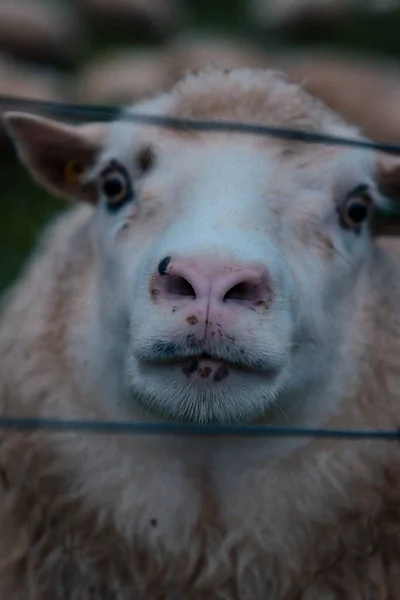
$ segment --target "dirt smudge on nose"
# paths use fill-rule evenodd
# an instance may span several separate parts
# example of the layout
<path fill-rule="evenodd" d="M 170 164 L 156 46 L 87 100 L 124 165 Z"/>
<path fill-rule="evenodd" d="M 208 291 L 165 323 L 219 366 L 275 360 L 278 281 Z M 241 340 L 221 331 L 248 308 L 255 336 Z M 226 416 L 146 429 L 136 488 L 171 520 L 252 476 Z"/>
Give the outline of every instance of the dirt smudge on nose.
<path fill-rule="evenodd" d="M 268 305 L 266 301 L 262 300 L 260 300 L 256 302 L 256 306 L 259 307 L 266 309 L 268 309 Z"/>
<path fill-rule="evenodd" d="M 198 320 L 196 316 L 195 315 L 191 315 L 187 317 L 186 322 L 191 325 L 193 325 L 197 324 Z"/>
<path fill-rule="evenodd" d="M 160 291 L 156 286 L 156 276 L 154 276 L 150 279 L 149 288 L 149 294 L 151 299 L 155 304 L 158 300 L 160 295 Z"/>
<path fill-rule="evenodd" d="M 219 382 L 226 378 L 229 374 L 229 371 L 227 366 L 225 365 L 221 365 L 217 370 L 214 376 L 214 382 Z"/>
<path fill-rule="evenodd" d="M 150 294 L 153 301 L 157 301 L 157 299 L 160 294 L 160 290 L 156 288 L 152 288 L 150 291 Z"/>

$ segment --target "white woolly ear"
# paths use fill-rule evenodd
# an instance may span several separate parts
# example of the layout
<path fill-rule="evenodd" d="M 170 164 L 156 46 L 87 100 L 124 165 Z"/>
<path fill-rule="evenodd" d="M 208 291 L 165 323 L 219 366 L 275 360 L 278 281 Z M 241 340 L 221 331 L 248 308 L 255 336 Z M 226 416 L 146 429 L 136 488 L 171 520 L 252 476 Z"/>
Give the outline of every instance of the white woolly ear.
<path fill-rule="evenodd" d="M 381 201 L 381 205 L 377 207 L 376 213 L 372 225 L 372 233 L 376 236 L 395 236 L 400 235 L 400 157 L 383 154 L 379 154 L 377 160 L 376 184 L 382 196 Z"/>
<path fill-rule="evenodd" d="M 45 118 L 17 112 L 8 112 L 3 117 L 6 129 L 16 147 L 20 160 L 28 169 L 34 179 L 57 195 L 93 203 L 97 202 L 96 191 L 93 185 L 84 181 L 85 175 L 103 146 L 107 130 L 107 125 L 99 123 L 80 125 L 69 125 Z"/>

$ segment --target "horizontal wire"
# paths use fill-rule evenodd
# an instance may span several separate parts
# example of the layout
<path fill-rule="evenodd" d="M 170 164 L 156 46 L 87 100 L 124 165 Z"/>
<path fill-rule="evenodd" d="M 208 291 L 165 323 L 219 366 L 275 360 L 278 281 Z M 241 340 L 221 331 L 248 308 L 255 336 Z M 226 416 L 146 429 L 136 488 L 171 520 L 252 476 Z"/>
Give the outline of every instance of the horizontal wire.
<path fill-rule="evenodd" d="M 153 435 L 158 434 L 168 435 L 211 436 L 237 436 L 244 437 L 248 436 L 267 437 L 307 437 L 360 440 L 367 439 L 400 440 L 400 430 L 368 430 L 309 428 L 299 428 L 262 425 L 255 426 L 247 425 L 190 425 L 166 423 L 118 421 L 80 420 L 67 420 L 52 418 L 22 418 L 0 417 L 0 430 L 34 431 L 43 430 L 59 432 L 92 433 Z"/>
<path fill-rule="evenodd" d="M 73 104 L 0 95 L 0 108 L 12 110 L 22 110 L 44 114 L 85 119 L 95 119 L 109 121 L 117 118 L 158 127 L 206 132 L 222 132 L 243 133 L 267 136 L 288 140 L 367 149 L 400 155 L 400 145 L 345 138 L 299 130 L 268 126 L 255 123 L 185 119 L 143 114 L 122 113 L 120 107 Z M 149 423 L 85 420 L 67 420 L 48 418 L 18 418 L 0 417 L 0 430 L 34 431 L 38 430 L 91 433 L 133 434 L 152 435 L 156 434 L 177 435 L 233 436 L 284 437 L 310 437 L 353 440 L 372 439 L 400 440 L 400 430 L 366 430 L 280 427 L 275 426 L 197 425 L 185 425 L 166 423 Z"/>
<path fill-rule="evenodd" d="M 49 101 L 43 101 L 24 98 L 0 95 L 0 107 L 12 110 L 19 110 L 39 112 L 43 114 L 70 117 L 78 117 L 82 119 L 98 119 L 108 121 L 115 119 L 131 121 L 142 124 L 159 127 L 207 132 L 226 132 L 269 136 L 281 139 L 304 142 L 369 149 L 397 155 L 400 154 L 400 146 L 395 144 L 353 139 L 334 136 L 301 130 L 268 126 L 256 123 L 219 120 L 202 120 L 175 118 L 158 115 L 150 115 L 121 112 L 121 107 L 111 106 L 73 104 Z"/>

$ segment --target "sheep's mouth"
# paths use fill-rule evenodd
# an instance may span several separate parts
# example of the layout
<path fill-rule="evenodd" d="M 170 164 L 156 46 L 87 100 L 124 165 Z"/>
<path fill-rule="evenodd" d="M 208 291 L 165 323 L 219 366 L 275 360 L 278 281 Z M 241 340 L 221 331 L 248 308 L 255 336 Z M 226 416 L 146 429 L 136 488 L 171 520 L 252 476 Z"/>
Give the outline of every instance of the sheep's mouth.
<path fill-rule="evenodd" d="M 285 361 L 285 355 L 270 351 L 266 348 L 260 352 L 251 347 L 237 345 L 230 348 L 224 345 L 209 347 L 203 342 L 174 339 L 159 339 L 135 349 L 135 359 L 145 368 L 164 370 L 168 368 L 174 370 L 178 368 L 185 374 L 199 373 L 203 369 L 208 373 L 210 368 L 215 373 L 218 369 L 227 370 L 233 374 L 246 376 L 255 375 L 270 378 L 275 376 L 281 371 Z"/>
<path fill-rule="evenodd" d="M 250 363 L 245 360 L 236 360 L 232 358 L 206 352 L 186 356 L 180 356 L 164 357 L 157 360 L 152 360 L 151 364 L 166 367 L 181 367 L 183 372 L 188 376 L 198 372 L 200 375 L 213 371 L 217 372 L 222 379 L 226 377 L 222 375 L 228 374 L 230 370 L 242 373 L 249 373 L 272 377 L 277 374 L 278 369 L 272 365 L 253 361 Z"/>
<path fill-rule="evenodd" d="M 260 351 L 254 348 L 236 344 L 232 349 L 222 344 L 207 348 L 193 347 L 177 339 L 165 338 L 152 341 L 135 348 L 132 365 L 131 390 L 136 400 L 145 410 L 158 417 L 176 422 L 205 423 L 237 423 L 257 419 L 264 414 L 270 398 L 275 398 L 282 385 L 286 362 L 284 353 L 279 354 L 264 347 Z"/>
<path fill-rule="evenodd" d="M 224 365 L 228 368 L 239 371 L 246 372 L 263 372 L 265 371 L 258 370 L 253 367 L 248 366 L 243 362 L 222 358 L 216 355 L 214 355 L 204 352 L 199 355 L 190 358 L 190 362 L 205 363 L 210 363 L 218 365 Z"/>

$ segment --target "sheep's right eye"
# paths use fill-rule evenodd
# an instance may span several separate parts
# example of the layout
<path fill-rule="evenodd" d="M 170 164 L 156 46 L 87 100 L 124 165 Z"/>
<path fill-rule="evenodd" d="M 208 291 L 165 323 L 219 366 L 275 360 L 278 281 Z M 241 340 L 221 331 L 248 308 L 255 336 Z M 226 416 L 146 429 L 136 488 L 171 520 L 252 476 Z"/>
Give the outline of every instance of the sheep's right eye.
<path fill-rule="evenodd" d="M 126 172 L 122 168 L 114 167 L 103 173 L 101 181 L 101 189 L 106 199 L 107 207 L 111 209 L 116 209 L 132 197 L 132 192 L 129 178 Z"/>
<path fill-rule="evenodd" d="M 117 202 L 125 196 L 126 191 L 126 187 L 125 182 L 123 178 L 119 173 L 115 175 L 107 178 L 103 183 L 103 191 L 107 198 L 113 202 Z"/>

